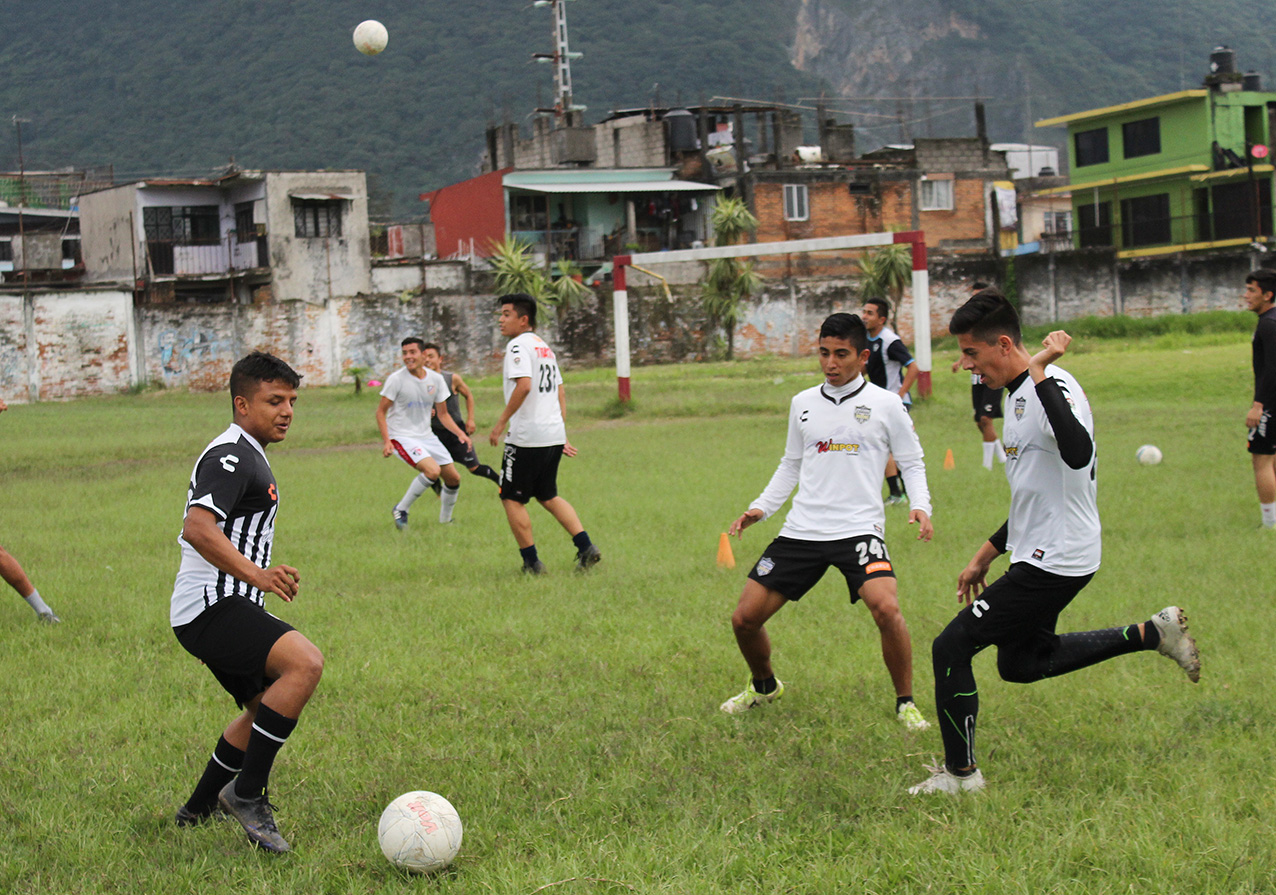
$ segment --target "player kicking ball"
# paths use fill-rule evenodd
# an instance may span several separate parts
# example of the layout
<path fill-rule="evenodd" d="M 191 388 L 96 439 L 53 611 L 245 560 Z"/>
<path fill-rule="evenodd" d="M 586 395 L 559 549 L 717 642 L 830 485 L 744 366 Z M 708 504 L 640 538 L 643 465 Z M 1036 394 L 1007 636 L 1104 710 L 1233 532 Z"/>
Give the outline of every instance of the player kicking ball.
<path fill-rule="evenodd" d="M 797 394 L 791 401 L 786 448 L 777 469 L 763 493 L 731 525 L 728 533 L 739 537 L 745 529 L 781 509 L 796 485 L 798 490 L 781 531 L 753 567 L 731 620 L 737 643 L 752 676 L 744 691 L 722 703 L 721 711 L 735 715 L 780 698 L 784 689 L 771 667 L 771 644 L 764 624 L 787 603 L 799 601 L 833 566 L 845 577 L 852 603 L 864 600 L 879 630 L 882 654 L 896 694 L 896 718 L 911 731 L 930 727 L 912 700 L 912 642 L 899 606 L 894 568 L 884 541 L 885 512 L 880 485 L 888 458 L 893 454 L 911 496 L 909 523 L 919 525 L 918 539 L 931 540 L 930 501 L 921 446 L 900 396 L 867 381 L 863 373 L 870 354 L 866 327 L 858 316 L 840 312 L 827 318 L 820 329 L 818 351 L 825 383 Z"/>
<path fill-rule="evenodd" d="M 387 377 L 375 416 L 383 441 L 383 458 L 397 453 L 404 461 L 419 472 L 400 501 L 391 509 L 395 525 L 400 531 L 407 527 L 409 510 L 413 503 L 437 482 L 442 482 L 439 523 L 450 523 L 459 492 L 460 478 L 449 451 L 431 429 L 431 415 L 467 450 L 472 451 L 472 441 L 451 417 L 446 403 L 452 392 L 443 376 L 426 366 L 425 355 L 426 343 L 418 337 L 408 337 L 401 342 L 403 367 Z"/>
<path fill-rule="evenodd" d="M 256 351 L 235 364 L 230 379 L 234 423 L 204 449 L 192 471 L 180 544 L 181 562 L 171 601 L 170 622 L 181 645 L 203 663 L 243 710 L 225 729 L 191 797 L 175 814 L 179 827 L 202 823 L 219 807 L 241 824 L 253 844 L 273 853 L 290 851 L 290 845 L 278 831 L 267 791 L 274 759 L 295 728 L 299 715 L 316 688 L 323 670 L 323 655 L 307 638 L 263 608 L 267 592 L 290 604 L 299 592 L 299 575 L 295 567 L 271 564 L 279 492 L 265 452 L 267 445 L 283 441 L 292 423 L 300 376 L 278 357 Z"/>
<path fill-rule="evenodd" d="M 975 758 L 975 732 L 979 703 L 971 659 L 988 646 L 998 646 L 997 667 L 1003 681 L 1029 683 L 1069 673 L 1126 653 L 1154 650 L 1176 661 L 1193 683 L 1199 681 L 1200 659 L 1182 609 L 1170 605 L 1145 622 L 1089 632 L 1055 634 L 1058 617 L 1098 571 L 1101 555 L 1101 531 L 1096 499 L 1096 454 L 1091 407 L 1076 379 L 1056 364 L 1072 341 L 1062 330 L 1048 334 L 1042 350 L 1030 356 L 1022 342 L 1017 312 L 998 291 L 985 288 L 954 313 L 948 330 L 957 336 L 964 368 L 978 374 L 989 389 L 1007 389 L 1004 435 L 1011 500 L 1007 522 L 980 547 L 958 578 L 958 601 L 967 604 L 935 640 L 932 649 L 937 711 L 946 759 L 928 779 L 908 789 L 912 795 L 983 790 L 986 782 Z M 994 558 L 1009 552 L 1011 565 L 1001 578 L 986 586 L 986 577 Z"/>

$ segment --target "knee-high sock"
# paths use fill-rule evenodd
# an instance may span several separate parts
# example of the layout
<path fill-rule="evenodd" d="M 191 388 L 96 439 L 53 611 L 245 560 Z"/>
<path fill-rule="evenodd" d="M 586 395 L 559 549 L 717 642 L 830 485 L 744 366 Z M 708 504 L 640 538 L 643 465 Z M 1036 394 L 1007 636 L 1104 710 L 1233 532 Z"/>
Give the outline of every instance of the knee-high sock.
<path fill-rule="evenodd" d="M 441 503 L 439 519 L 440 523 L 446 523 L 452 521 L 452 514 L 459 495 L 459 484 L 456 488 L 444 485 L 441 494 Z"/>
<path fill-rule="evenodd" d="M 975 731 L 979 702 L 971 661 L 984 647 L 977 644 L 967 635 L 958 620 L 954 620 L 936 639 L 932 647 L 933 670 L 935 685 L 936 710 L 945 752 L 945 765 L 952 772 L 975 766 Z"/>
<path fill-rule="evenodd" d="M 221 736 L 203 773 L 186 805 L 187 809 L 199 816 L 211 811 L 216 804 L 218 794 L 242 768 L 244 752 L 230 744 L 225 738 Z"/>
<path fill-rule="evenodd" d="M 396 509 L 406 512 L 410 508 L 412 504 L 428 490 L 433 483 L 424 473 L 420 473 L 412 481 L 404 496 L 396 507 Z"/>
<path fill-rule="evenodd" d="M 268 789 L 269 776 L 276 756 L 295 727 L 298 721 L 286 717 L 264 705 L 259 705 L 253 724 L 248 747 L 244 754 L 243 766 L 235 785 L 235 793 L 241 798 L 255 798 L 260 796 Z"/>

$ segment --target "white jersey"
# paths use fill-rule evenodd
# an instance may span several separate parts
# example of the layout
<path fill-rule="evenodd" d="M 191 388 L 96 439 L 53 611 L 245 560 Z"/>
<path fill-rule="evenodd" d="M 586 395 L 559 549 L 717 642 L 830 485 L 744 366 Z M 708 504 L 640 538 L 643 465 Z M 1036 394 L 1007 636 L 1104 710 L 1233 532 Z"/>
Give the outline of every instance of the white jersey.
<path fill-rule="evenodd" d="M 506 442 L 520 447 L 541 447 L 561 445 L 566 442 L 565 426 L 559 401 L 560 372 L 553 351 L 539 335 L 529 331 L 511 339 L 506 347 L 503 366 L 503 392 L 507 404 L 519 378 L 530 378 L 531 386 L 526 398 L 510 419 Z"/>
<path fill-rule="evenodd" d="M 390 438 L 404 437 L 422 439 L 432 434 L 431 415 L 437 402 L 444 401 L 452 394 L 447 383 L 441 374 L 426 368 L 424 377 L 418 378 L 402 366 L 387 378 L 380 394 L 394 403 L 386 412 L 387 430 Z"/>
<path fill-rule="evenodd" d="M 766 490 L 750 505 L 768 517 L 782 507 L 796 484 L 798 491 L 779 536 L 796 539 L 823 541 L 866 535 L 884 536 L 885 513 L 880 489 L 888 457 L 893 454 L 903 474 L 912 508 L 931 513 L 922 449 L 911 420 L 899 396 L 859 378 L 845 387 L 836 390 L 825 384 L 802 391 L 791 400 L 786 450 Z"/>
<path fill-rule="evenodd" d="M 1007 531 L 1007 549 L 1012 563 L 1026 562 L 1058 575 L 1076 577 L 1097 572 L 1101 558 L 1101 529 L 1096 499 L 1096 455 L 1083 469 L 1073 470 L 1062 459 L 1055 436 L 1030 376 L 1026 376 L 1006 398 L 1003 438 L 1007 459 L 1005 471 L 1012 492 Z M 1094 425 L 1088 398 L 1073 376 L 1058 366 L 1048 365 L 1045 375 L 1058 380 L 1072 412 L 1094 440 Z"/>

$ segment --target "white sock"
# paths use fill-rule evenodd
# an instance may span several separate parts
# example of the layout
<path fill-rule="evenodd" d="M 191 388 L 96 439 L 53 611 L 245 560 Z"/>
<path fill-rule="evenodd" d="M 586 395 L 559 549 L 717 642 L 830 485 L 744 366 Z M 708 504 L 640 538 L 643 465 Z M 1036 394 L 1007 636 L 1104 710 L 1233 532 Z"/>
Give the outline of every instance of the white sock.
<path fill-rule="evenodd" d="M 994 443 L 996 450 L 996 454 L 997 458 L 1002 464 L 1006 463 L 1007 459 L 1001 439 L 996 439 Z"/>
<path fill-rule="evenodd" d="M 1269 528 L 1276 527 L 1276 503 L 1260 503 L 1260 507 L 1263 526 Z"/>
<path fill-rule="evenodd" d="M 51 608 L 43 601 L 38 592 L 38 590 L 34 590 L 32 593 L 24 598 L 37 614 L 52 614 Z"/>
<path fill-rule="evenodd" d="M 459 485 L 455 488 L 444 485 L 442 489 L 441 498 L 441 505 L 439 519 L 439 523 L 448 523 L 452 521 L 452 515 L 459 493 Z"/>
<path fill-rule="evenodd" d="M 428 478 L 422 473 L 415 477 L 412 481 L 404 496 L 396 507 L 399 511 L 407 512 L 412 504 L 427 491 L 431 486 L 434 481 Z"/>
<path fill-rule="evenodd" d="M 993 467 L 994 451 L 996 447 L 996 442 L 983 442 L 983 465 L 985 469 L 991 471 Z"/>

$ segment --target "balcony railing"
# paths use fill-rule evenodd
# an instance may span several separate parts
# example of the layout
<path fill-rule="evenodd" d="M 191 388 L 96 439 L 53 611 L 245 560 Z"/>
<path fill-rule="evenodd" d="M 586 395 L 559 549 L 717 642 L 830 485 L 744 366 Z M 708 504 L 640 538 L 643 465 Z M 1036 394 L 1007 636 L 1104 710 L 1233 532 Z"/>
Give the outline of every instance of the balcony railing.
<path fill-rule="evenodd" d="M 169 239 L 146 239 L 145 246 L 147 269 L 154 276 L 225 276 L 236 272 L 268 267 L 267 236 L 254 234 L 242 242 L 233 234 L 220 240 L 199 240 L 187 238 Z"/>

